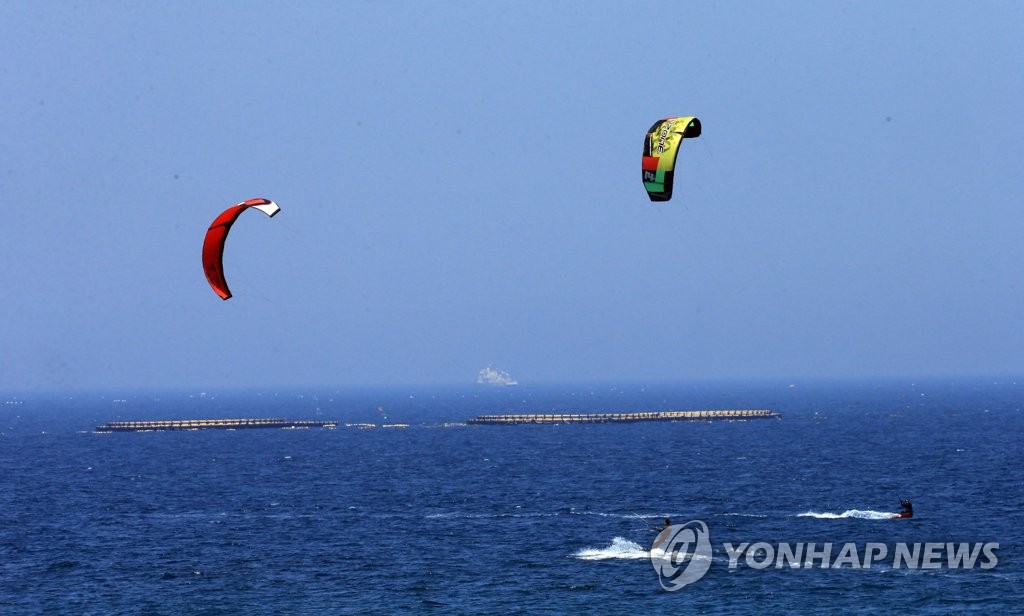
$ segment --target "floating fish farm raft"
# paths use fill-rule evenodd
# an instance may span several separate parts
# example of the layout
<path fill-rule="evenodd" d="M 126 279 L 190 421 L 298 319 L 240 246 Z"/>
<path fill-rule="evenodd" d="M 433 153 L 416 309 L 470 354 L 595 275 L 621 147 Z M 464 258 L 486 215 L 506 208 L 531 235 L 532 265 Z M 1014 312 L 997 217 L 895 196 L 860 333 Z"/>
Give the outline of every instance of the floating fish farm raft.
<path fill-rule="evenodd" d="M 625 413 L 550 414 L 511 414 L 481 415 L 465 422 L 472 425 L 557 424 L 606 423 L 644 422 L 657 421 L 698 421 L 721 420 L 742 420 L 781 417 L 778 413 L 768 410 L 702 410 L 698 411 L 668 411 Z"/>
<path fill-rule="evenodd" d="M 183 420 L 127 421 L 114 421 L 105 423 L 96 427 L 96 432 L 132 432 L 186 430 L 191 431 L 195 430 L 216 429 L 230 430 L 264 428 L 294 429 L 303 428 L 337 428 L 337 421 L 294 421 L 275 418 L 256 418 L 254 419 L 205 419 Z"/>

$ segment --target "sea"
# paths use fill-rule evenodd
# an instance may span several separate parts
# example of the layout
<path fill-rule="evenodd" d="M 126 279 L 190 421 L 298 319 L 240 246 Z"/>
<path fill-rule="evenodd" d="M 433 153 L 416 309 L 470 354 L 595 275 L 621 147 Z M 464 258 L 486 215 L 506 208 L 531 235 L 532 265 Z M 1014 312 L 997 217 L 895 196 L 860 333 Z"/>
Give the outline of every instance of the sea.
<path fill-rule="evenodd" d="M 1024 613 L 1024 379 L 976 378 L 865 381 L 564 384 L 489 386 L 411 386 L 203 391 L 33 392 L 0 394 L 0 614 L 467 614 Z M 768 408 L 780 417 L 742 421 L 489 426 L 464 424 L 478 414 L 617 412 Z M 104 421 L 238 417 L 338 420 L 338 428 L 96 433 Z M 652 544 L 666 516 L 682 533 L 676 558 L 652 558 Z M 914 518 L 894 519 L 901 497 L 913 501 Z M 696 527 L 711 551 L 698 561 Z M 680 573 L 695 579 L 669 590 Z"/>

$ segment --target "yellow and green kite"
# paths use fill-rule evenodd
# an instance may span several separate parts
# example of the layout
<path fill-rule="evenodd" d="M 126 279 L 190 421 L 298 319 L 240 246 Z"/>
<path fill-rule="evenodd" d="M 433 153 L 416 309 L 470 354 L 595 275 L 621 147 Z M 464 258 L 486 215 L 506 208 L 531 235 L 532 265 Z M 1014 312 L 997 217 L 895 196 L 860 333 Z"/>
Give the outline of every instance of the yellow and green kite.
<path fill-rule="evenodd" d="M 655 202 L 671 200 L 673 186 L 674 170 L 679 149 L 684 138 L 700 137 L 701 131 L 701 123 L 697 117 L 672 117 L 657 121 L 649 130 L 645 138 L 642 165 L 642 178 L 650 199 Z"/>

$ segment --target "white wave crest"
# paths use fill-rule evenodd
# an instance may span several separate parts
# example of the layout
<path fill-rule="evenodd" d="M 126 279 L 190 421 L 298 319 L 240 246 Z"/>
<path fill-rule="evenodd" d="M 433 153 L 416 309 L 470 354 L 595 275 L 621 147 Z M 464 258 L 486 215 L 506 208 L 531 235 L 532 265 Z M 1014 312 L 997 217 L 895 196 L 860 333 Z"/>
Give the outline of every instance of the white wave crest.
<path fill-rule="evenodd" d="M 621 537 L 614 537 L 609 545 L 603 548 L 585 548 L 578 551 L 573 555 L 578 559 L 585 560 L 628 559 L 642 559 L 649 558 L 650 552 L 635 542 Z"/>
<path fill-rule="evenodd" d="M 824 512 L 822 513 L 810 511 L 800 514 L 796 517 L 811 517 L 819 519 L 839 519 L 852 518 L 874 520 L 890 519 L 899 514 L 891 512 L 883 512 L 879 511 L 851 509 L 840 513 L 836 513 Z"/>

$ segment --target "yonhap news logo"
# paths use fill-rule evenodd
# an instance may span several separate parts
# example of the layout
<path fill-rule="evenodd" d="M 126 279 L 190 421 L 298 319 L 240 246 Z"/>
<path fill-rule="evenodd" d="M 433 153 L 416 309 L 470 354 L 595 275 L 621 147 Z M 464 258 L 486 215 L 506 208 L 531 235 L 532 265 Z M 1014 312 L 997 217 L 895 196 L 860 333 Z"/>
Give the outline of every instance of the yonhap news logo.
<path fill-rule="evenodd" d="M 712 562 L 713 552 L 707 526 L 703 521 L 695 520 L 681 525 L 670 525 L 661 530 L 650 548 L 650 560 L 658 574 L 661 586 L 668 591 L 676 591 L 701 579 L 707 572 Z"/>
<path fill-rule="evenodd" d="M 873 542 L 864 543 L 850 542 L 784 542 L 772 543 L 762 542 L 721 543 L 724 557 L 719 559 L 728 570 L 746 568 L 751 570 L 780 569 L 869 569 L 873 567 L 889 567 L 893 569 L 950 570 L 990 570 L 998 565 L 999 542 L 926 542 L 889 544 Z M 707 525 L 703 521 L 694 520 L 681 525 L 670 525 L 661 530 L 651 546 L 650 559 L 664 591 L 677 591 L 703 578 L 712 566 L 714 554 Z"/>
<path fill-rule="evenodd" d="M 728 568 L 732 570 L 739 568 L 741 559 L 748 568 L 757 570 L 771 568 L 807 569 L 811 568 L 832 569 L 868 569 L 874 566 L 888 566 L 894 569 L 993 569 L 998 563 L 997 551 L 1000 543 L 936 542 L 896 543 L 891 551 L 887 544 L 871 542 L 862 545 L 855 542 L 847 542 L 842 544 L 805 542 L 771 544 L 767 542 L 722 544 L 729 560 Z"/>

